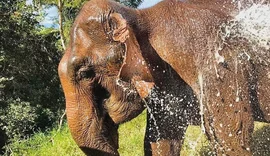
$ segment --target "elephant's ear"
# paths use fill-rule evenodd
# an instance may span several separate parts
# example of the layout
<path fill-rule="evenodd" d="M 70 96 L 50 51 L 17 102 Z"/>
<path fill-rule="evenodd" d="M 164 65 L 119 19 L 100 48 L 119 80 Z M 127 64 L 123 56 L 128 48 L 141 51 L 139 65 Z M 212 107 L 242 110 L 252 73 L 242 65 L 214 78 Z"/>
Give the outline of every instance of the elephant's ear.
<path fill-rule="evenodd" d="M 110 16 L 110 22 L 114 24 L 112 31 L 112 38 L 114 41 L 118 41 L 125 44 L 125 52 L 124 61 L 120 70 L 118 76 L 119 79 L 127 82 L 131 82 L 134 85 L 138 92 L 142 99 L 148 96 L 153 88 L 154 85 L 152 76 L 151 76 L 149 67 L 147 66 L 146 61 L 142 55 L 141 49 L 139 44 L 134 33 L 134 32 L 131 27 L 128 26 L 126 21 L 122 16 L 121 14 L 117 13 L 112 13 Z"/>
<path fill-rule="evenodd" d="M 107 20 L 105 28 L 105 32 L 109 35 L 112 40 L 122 42 L 120 43 L 124 43 L 129 36 L 129 32 L 127 24 L 127 21 L 123 18 L 121 14 L 113 12 L 109 14 L 109 18 Z"/>
<path fill-rule="evenodd" d="M 129 27 L 128 26 L 129 32 L 129 37 L 126 39 L 125 44 L 126 49 L 125 50 L 125 54 L 123 63 L 118 75 L 120 79 L 125 81 L 127 82 L 131 82 L 134 77 L 140 77 L 140 80 L 147 81 L 153 81 L 149 67 L 148 67 L 146 62 L 147 62 L 143 56 L 141 51 L 140 46 L 137 40 L 133 30 Z"/>

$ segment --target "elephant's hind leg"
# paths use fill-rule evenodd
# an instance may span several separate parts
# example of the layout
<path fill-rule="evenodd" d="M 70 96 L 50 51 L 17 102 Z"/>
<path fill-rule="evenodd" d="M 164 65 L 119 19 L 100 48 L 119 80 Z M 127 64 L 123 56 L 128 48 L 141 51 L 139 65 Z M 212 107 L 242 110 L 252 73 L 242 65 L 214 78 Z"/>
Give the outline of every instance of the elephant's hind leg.
<path fill-rule="evenodd" d="M 202 77 L 202 83 L 203 97 L 204 123 L 206 131 L 211 142 L 218 155 L 242 156 L 246 156 L 251 155 L 250 146 L 250 139 L 252 134 L 253 128 L 253 120 L 248 96 L 247 69 L 248 66 L 243 63 L 239 63 L 236 58 L 236 60 L 232 59 L 229 63 L 227 60 L 227 68 L 220 64 L 217 64 L 217 66 L 212 66 L 212 70 L 204 71 Z"/>
<path fill-rule="evenodd" d="M 259 101 L 259 108 L 257 109 L 260 109 L 263 115 L 263 117 L 262 117 L 264 122 L 270 122 L 270 68 L 269 66 L 265 66 L 259 65 L 257 66 L 256 66 L 258 78 L 258 86 L 257 93 Z"/>

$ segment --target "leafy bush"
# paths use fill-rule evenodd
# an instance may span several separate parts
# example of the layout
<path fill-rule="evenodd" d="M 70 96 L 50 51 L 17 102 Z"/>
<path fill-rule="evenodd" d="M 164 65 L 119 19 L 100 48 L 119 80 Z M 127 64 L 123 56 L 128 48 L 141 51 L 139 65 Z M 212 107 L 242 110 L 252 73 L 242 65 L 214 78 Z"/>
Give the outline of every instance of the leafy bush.
<path fill-rule="evenodd" d="M 80 156 L 84 155 L 83 153 L 76 144 L 74 140 L 72 138 L 68 128 L 66 124 L 64 124 L 63 128 L 59 131 L 58 132 L 58 128 L 54 128 L 53 130 L 45 132 L 40 132 L 36 133 L 33 137 L 27 139 L 14 141 L 10 144 L 6 146 L 6 151 L 5 155 L 19 156 L 23 155 L 32 156 L 48 156 L 46 155 L 54 156 L 69 155 L 76 156 Z"/>
<path fill-rule="evenodd" d="M 10 101 L 6 109 L 2 110 L 0 113 L 0 119 L 2 122 L 0 123 L 0 127 L 6 134 L 10 139 L 16 139 L 24 137 L 31 133 L 35 130 L 36 126 L 36 121 L 38 117 L 37 112 L 37 108 L 33 107 L 31 107 L 29 102 L 23 102 L 18 99 L 16 100 Z"/>
<path fill-rule="evenodd" d="M 41 27 L 38 20 L 39 16 L 34 9 L 34 7 L 25 5 L 25 1 L 17 0 L 0 2 L 0 14 L 4 14 L 0 19 L 0 72 L 1 70 L 0 80 L 0 155 L 2 146 L 7 143 L 8 138 L 10 143 L 12 140 L 20 138 L 27 137 L 36 130 L 45 130 L 53 125 L 64 110 L 64 99 L 57 72 L 58 64 L 62 55 L 61 51 L 57 49 L 56 42 L 58 41 L 59 35 L 58 31 L 40 31 L 46 28 Z"/>
<path fill-rule="evenodd" d="M 16 100 L 13 100 L 8 102 L 8 106 L 4 109 L 0 109 L 0 129 L 5 132 L 8 138 L 13 139 L 18 139 L 27 137 L 35 131 L 41 129 L 41 127 L 46 128 L 54 123 L 56 119 L 56 115 L 58 117 L 57 113 L 53 113 L 52 111 L 48 109 L 44 109 L 42 106 L 38 105 L 34 107 L 29 104 L 31 103 L 22 101 L 19 99 Z"/>

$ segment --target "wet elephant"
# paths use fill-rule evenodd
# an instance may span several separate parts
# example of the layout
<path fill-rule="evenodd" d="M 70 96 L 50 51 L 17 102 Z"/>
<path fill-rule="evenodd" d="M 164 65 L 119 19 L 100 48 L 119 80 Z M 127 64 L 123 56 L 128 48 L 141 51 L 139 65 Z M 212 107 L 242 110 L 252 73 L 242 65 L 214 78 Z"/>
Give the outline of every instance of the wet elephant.
<path fill-rule="evenodd" d="M 179 98 L 173 102 L 164 102 L 172 107 L 179 107 L 192 113 L 198 114 L 193 93 L 199 98 L 203 126 L 218 155 L 226 154 L 231 155 L 250 155 L 250 139 L 253 128 L 254 117 L 260 116 L 261 121 L 269 121 L 269 113 L 268 104 L 270 100 L 268 98 L 269 92 L 266 87 L 270 85 L 268 66 L 258 64 L 240 57 L 236 50 L 246 45 L 232 42 L 216 51 L 220 39 L 217 35 L 221 24 L 230 20 L 231 16 L 224 11 L 219 11 L 214 7 L 207 7 L 207 5 L 169 1 L 164 1 L 149 9 L 139 10 L 130 9 L 111 1 L 103 0 L 92 0 L 84 5 L 73 25 L 69 47 L 59 65 L 59 74 L 66 98 L 67 117 L 70 130 L 75 141 L 87 155 L 117 155 L 118 141 L 117 129 L 119 124 L 135 117 L 144 109 L 144 101 L 148 102 L 147 106 L 154 110 L 158 110 L 162 102 L 153 100 L 153 96 L 170 101 L 167 95 Z M 147 129 L 145 143 L 146 155 L 153 155 L 164 154 L 177 155 L 181 146 L 180 143 L 190 116 L 181 112 L 175 118 L 179 127 L 171 126 L 171 121 L 158 123 L 159 131 L 151 131 Z M 155 142 L 159 142 L 161 148 L 164 153 L 160 153 Z M 152 122 L 148 113 L 148 123 Z M 187 108 L 191 102 L 192 108 Z M 166 131 L 172 127 L 172 132 Z M 156 118 L 161 117 L 156 113 Z M 258 95 L 261 91 L 264 95 Z"/>
<path fill-rule="evenodd" d="M 183 115 L 177 114 L 173 118 L 165 119 L 157 114 L 152 114 L 156 119 L 161 117 L 163 122 L 157 122 L 159 130 L 154 129 L 146 132 L 145 144 L 147 153 L 151 154 L 153 148 L 155 150 L 157 141 L 167 139 L 159 144 L 165 147 L 162 152 L 180 153 L 180 144 L 189 121 L 190 122 L 198 120 L 198 108 L 195 104 L 195 98 L 191 89 L 168 64 L 161 60 L 157 54 L 151 56 L 154 61 L 149 67 L 142 55 L 135 35 L 131 32 L 131 28 L 127 28 L 127 24 L 120 14 L 107 9 L 99 12 L 100 7 L 108 7 L 104 0 L 104 6 L 99 6 L 93 5 L 94 0 L 85 5 L 74 23 L 71 33 L 71 41 L 59 65 L 59 74 L 64 91 L 66 100 L 66 107 L 68 123 L 71 132 L 74 139 L 81 149 L 88 155 L 118 155 L 118 132 L 117 134 L 118 125 L 135 117 L 145 108 L 144 103 L 148 102 L 150 108 L 158 109 L 154 103 L 150 98 L 141 99 L 152 87 L 155 82 L 155 91 L 159 99 L 163 96 L 159 94 L 165 92 L 182 100 L 171 103 L 174 110 L 179 107 Z M 153 120 L 148 116 L 147 130 L 153 124 Z M 192 112 L 196 115 L 193 120 L 186 113 Z M 108 2 L 115 7 L 119 7 L 118 3 Z M 168 126 L 173 128 L 170 133 L 167 133 Z M 133 55 L 136 55 L 136 60 L 131 59 Z M 167 148 L 171 144 L 175 145 L 171 148 Z M 189 107 L 184 103 L 189 101 Z M 149 85 L 149 89 L 145 88 L 145 85 Z M 164 86 L 165 80 L 169 82 Z M 157 69 L 151 68 L 158 65 Z M 140 90 L 137 94 L 136 87 Z M 170 99 L 166 98 L 164 102 Z"/>
<path fill-rule="evenodd" d="M 160 152 L 160 149 L 156 150 L 158 141 L 161 140 L 158 144 L 163 146 L 161 152 L 167 152 L 174 153 L 179 155 L 181 143 L 188 124 L 198 122 L 198 108 L 196 104 L 196 99 L 190 87 L 180 78 L 176 72 L 155 53 L 151 54 L 152 59 L 151 65 L 147 66 L 138 46 L 136 36 L 127 30 L 125 22 L 121 23 L 122 18 L 119 13 L 107 12 L 99 18 L 103 21 L 97 21 L 93 18 L 89 16 L 89 20 L 86 24 L 84 19 L 79 15 L 74 23 L 71 36 L 72 40 L 59 66 L 59 72 L 66 99 L 66 105 L 68 124 L 73 137 L 76 142 L 87 155 L 118 155 L 118 142 L 117 129 L 119 124 L 133 118 L 141 112 L 144 108 L 144 104 L 135 89 L 136 85 L 140 92 L 141 97 L 148 94 L 148 90 L 144 84 L 149 84 L 149 89 L 153 88 L 151 83 L 155 83 L 155 96 L 159 99 L 163 99 L 165 103 L 172 98 L 179 98 L 179 101 L 174 100 L 169 109 L 176 114 L 166 119 L 164 116 L 169 112 L 163 109 L 164 115 L 160 109 L 159 101 L 154 101 L 149 97 L 145 99 L 150 109 L 155 111 L 151 112 L 152 118 L 147 114 L 148 121 L 145 142 L 145 149 L 149 156 L 152 152 L 152 147 L 154 152 Z M 108 32 L 112 31 L 129 32 L 129 36 L 127 40 L 117 36 L 113 36 L 115 32 L 110 32 L 113 34 L 107 34 L 103 32 Z M 193 119 L 188 115 L 192 112 L 194 114 Z M 89 22 L 96 28 L 88 27 Z M 159 121 L 155 125 L 153 118 Z M 85 13 L 86 9 L 82 9 L 81 14 Z M 92 31 L 89 34 L 85 33 L 86 30 Z M 174 112 L 177 107 L 180 112 Z M 131 59 L 135 55 L 136 60 Z M 129 83 L 132 79 L 133 85 Z M 113 24 L 118 27 L 113 28 Z M 100 35 L 100 37 L 95 37 L 95 35 Z M 125 26 L 123 29 L 121 24 Z M 154 69 L 154 66 L 159 68 Z M 87 36 L 92 34 L 94 36 Z M 172 97 L 165 97 L 169 95 Z M 186 104 L 187 100 L 189 105 Z"/>

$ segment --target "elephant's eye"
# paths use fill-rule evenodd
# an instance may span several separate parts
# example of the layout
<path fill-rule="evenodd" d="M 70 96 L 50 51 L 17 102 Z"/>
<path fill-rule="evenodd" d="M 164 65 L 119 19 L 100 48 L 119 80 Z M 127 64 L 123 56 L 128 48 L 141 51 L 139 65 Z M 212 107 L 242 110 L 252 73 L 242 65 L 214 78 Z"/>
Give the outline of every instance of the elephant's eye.
<path fill-rule="evenodd" d="M 95 77 L 95 71 L 94 70 L 90 68 L 90 69 L 86 67 L 82 67 L 84 68 L 79 69 L 77 73 L 77 80 L 87 79 L 91 79 Z"/>

